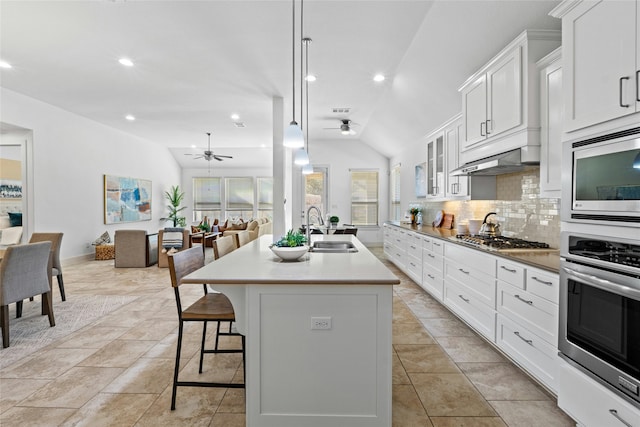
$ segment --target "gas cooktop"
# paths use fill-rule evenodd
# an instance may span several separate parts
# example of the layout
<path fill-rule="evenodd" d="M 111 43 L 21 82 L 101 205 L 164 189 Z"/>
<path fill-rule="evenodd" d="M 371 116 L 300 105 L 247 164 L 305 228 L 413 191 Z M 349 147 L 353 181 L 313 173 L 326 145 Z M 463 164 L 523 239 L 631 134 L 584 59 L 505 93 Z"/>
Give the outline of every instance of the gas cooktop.
<path fill-rule="evenodd" d="M 548 244 L 539 242 L 523 240 L 523 239 L 501 236 L 467 235 L 463 235 L 459 234 L 454 237 L 451 237 L 452 240 L 478 248 L 491 251 L 508 252 L 518 252 L 537 251 L 544 250 L 548 251 L 555 250 L 550 248 Z"/>

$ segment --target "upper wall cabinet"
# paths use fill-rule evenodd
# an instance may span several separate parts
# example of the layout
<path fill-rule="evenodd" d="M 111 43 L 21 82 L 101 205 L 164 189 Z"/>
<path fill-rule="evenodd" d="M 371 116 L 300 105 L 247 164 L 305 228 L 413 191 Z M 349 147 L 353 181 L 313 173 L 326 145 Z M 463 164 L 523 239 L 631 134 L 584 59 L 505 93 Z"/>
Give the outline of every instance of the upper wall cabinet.
<path fill-rule="evenodd" d="M 466 163 L 518 148 L 530 146 L 539 147 L 539 87 L 535 63 L 544 56 L 560 45 L 560 32 L 548 30 L 526 30 L 507 46 L 495 57 L 468 79 L 459 89 L 462 95 L 463 121 L 460 150 L 461 162 Z"/>
<path fill-rule="evenodd" d="M 604 124 L 601 129 L 592 129 L 591 133 L 610 130 L 638 122 L 638 117 L 633 115 L 640 111 L 640 4 L 637 0 L 617 1 L 580 1 L 572 0 L 563 2 L 551 12 L 552 16 L 562 18 L 565 121 L 565 132 L 571 132 L 598 124 Z"/>
<path fill-rule="evenodd" d="M 562 79 L 561 48 L 558 48 L 537 63 L 540 70 L 540 90 L 541 126 L 540 193 L 541 197 L 561 197 L 562 145 L 562 133 L 564 112 L 562 94 L 563 94 Z"/>

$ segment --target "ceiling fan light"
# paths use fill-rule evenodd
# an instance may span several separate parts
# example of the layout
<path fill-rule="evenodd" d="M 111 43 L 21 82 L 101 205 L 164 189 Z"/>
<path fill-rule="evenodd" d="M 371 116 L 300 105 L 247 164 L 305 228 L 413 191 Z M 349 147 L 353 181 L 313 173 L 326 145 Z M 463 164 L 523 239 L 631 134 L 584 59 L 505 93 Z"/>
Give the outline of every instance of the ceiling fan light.
<path fill-rule="evenodd" d="M 303 166 L 308 164 L 310 163 L 308 154 L 307 153 L 302 147 L 301 149 L 297 150 L 294 157 L 294 163 L 297 165 Z"/>
<path fill-rule="evenodd" d="M 302 174 L 304 175 L 308 175 L 314 173 L 313 166 L 309 163 L 302 167 Z"/>
<path fill-rule="evenodd" d="M 295 121 L 292 121 L 289 126 L 285 129 L 283 141 L 283 146 L 290 148 L 300 148 L 304 147 L 304 138 L 302 130 Z"/>

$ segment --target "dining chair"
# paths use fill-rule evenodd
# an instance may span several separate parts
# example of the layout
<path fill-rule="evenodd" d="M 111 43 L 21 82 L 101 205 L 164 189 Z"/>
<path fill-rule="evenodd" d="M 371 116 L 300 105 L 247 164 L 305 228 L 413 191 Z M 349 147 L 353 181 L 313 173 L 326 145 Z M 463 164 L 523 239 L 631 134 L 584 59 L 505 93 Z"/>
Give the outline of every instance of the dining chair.
<path fill-rule="evenodd" d="M 243 230 L 236 234 L 237 244 L 238 247 L 241 247 L 245 245 L 251 241 L 251 235 L 249 231 Z"/>
<path fill-rule="evenodd" d="M 48 316 L 49 323 L 51 327 L 55 326 L 52 302 L 50 281 L 51 255 L 51 241 L 12 246 L 7 249 L 0 264 L 0 324 L 3 340 L 3 348 L 9 347 L 9 304 L 16 303 L 37 295 L 41 295 L 44 314 Z"/>
<path fill-rule="evenodd" d="M 62 268 L 60 260 L 60 251 L 63 233 L 45 232 L 33 232 L 28 243 L 34 243 L 46 241 L 51 241 L 52 261 L 51 277 L 55 276 L 57 279 L 62 301 L 66 301 L 62 271 Z"/>
<path fill-rule="evenodd" d="M 205 265 L 205 255 L 199 247 L 194 247 L 173 254 L 168 257 L 171 280 L 175 295 L 179 321 L 179 329 L 172 391 L 171 410 L 175 410 L 177 386 L 200 387 L 245 388 L 245 383 L 204 382 L 200 381 L 179 381 L 180 356 L 183 334 L 183 326 L 185 322 L 203 322 L 203 328 L 199 366 L 199 374 L 203 369 L 203 357 L 205 353 L 242 353 L 243 372 L 245 372 L 245 337 L 238 333 L 228 333 L 224 335 L 240 336 L 242 340 L 242 349 L 217 349 L 218 335 L 216 333 L 216 347 L 212 349 L 205 349 L 207 322 L 217 322 L 218 331 L 221 322 L 235 322 L 235 314 L 230 300 L 223 293 L 211 293 L 207 291 L 207 286 L 203 284 L 204 295 L 185 309 L 183 309 L 180 293 L 181 279 L 185 276 L 197 270 Z"/>
<path fill-rule="evenodd" d="M 213 242 L 214 258 L 216 260 L 225 255 L 231 252 L 237 248 L 237 243 L 235 235 L 229 235 L 222 237 L 220 237 Z"/>

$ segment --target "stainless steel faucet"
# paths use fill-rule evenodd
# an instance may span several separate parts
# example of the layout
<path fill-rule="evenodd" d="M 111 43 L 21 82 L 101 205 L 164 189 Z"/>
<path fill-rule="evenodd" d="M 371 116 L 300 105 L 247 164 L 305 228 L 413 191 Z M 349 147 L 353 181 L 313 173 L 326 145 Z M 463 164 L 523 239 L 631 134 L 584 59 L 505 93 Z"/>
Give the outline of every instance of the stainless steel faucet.
<path fill-rule="evenodd" d="M 319 221 L 320 225 L 324 225 L 324 223 L 320 209 L 317 207 L 312 205 L 308 208 L 306 216 L 306 233 L 307 243 L 310 244 L 310 213 L 312 209 L 316 211 L 317 215 L 316 216 Z"/>

